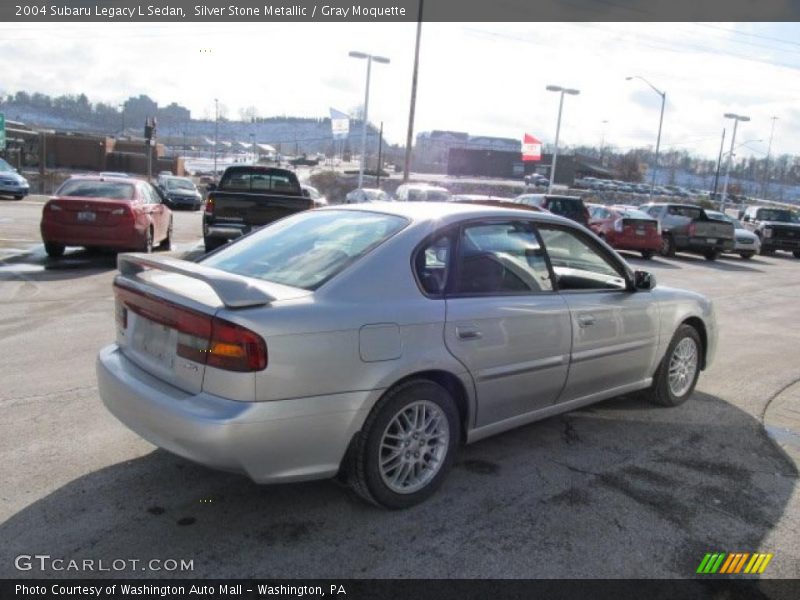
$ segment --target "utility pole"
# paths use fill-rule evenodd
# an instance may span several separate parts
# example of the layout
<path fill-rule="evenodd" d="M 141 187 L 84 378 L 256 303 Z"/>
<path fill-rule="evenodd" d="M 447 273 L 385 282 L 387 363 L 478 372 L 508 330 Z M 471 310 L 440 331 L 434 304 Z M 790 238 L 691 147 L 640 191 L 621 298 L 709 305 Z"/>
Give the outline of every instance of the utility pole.
<path fill-rule="evenodd" d="M 215 117 L 214 140 L 213 158 L 214 162 L 214 178 L 216 178 L 218 173 L 217 168 L 217 159 L 218 137 L 219 106 L 218 99 L 214 98 L 215 106 Z"/>
<path fill-rule="evenodd" d="M 734 125 L 731 142 L 730 151 L 727 158 L 725 178 L 723 183 L 722 196 L 719 210 L 724 213 L 731 165 L 735 148 L 735 141 L 738 123 L 740 121 L 747 122 L 751 120 L 749 116 L 727 113 L 723 117 L 735 120 L 734 121 Z"/>
<path fill-rule="evenodd" d="M 769 171 L 769 164 L 771 156 L 771 149 L 773 138 L 774 133 L 775 123 L 778 118 L 777 116 L 771 117 L 772 122 L 767 154 L 765 161 L 764 174 L 762 185 L 761 195 L 764 200 L 767 194 Z"/>
<path fill-rule="evenodd" d="M 419 6 L 415 50 L 415 54 L 412 78 L 412 84 L 406 144 L 405 153 L 403 182 L 408 183 L 410 175 L 411 157 L 413 141 L 413 135 L 417 86 L 418 77 L 419 59 L 422 20 L 423 16 L 423 8 L 424 0 L 419 0 Z"/>
<path fill-rule="evenodd" d="M 724 143 L 726 132 L 725 128 L 723 128 L 722 136 L 719 153 L 718 160 L 714 180 L 713 192 L 712 197 L 716 196 L 719 176 L 723 151 Z"/>
<path fill-rule="evenodd" d="M 383 127 L 383 121 L 381 121 L 380 128 L 379 138 L 378 153 L 378 160 L 376 172 L 376 187 L 380 188 L 380 182 L 382 162 L 382 149 Z"/>
<path fill-rule="evenodd" d="M 41 131 L 39 142 L 39 167 L 40 193 L 45 195 L 46 156 L 46 133 Z"/>

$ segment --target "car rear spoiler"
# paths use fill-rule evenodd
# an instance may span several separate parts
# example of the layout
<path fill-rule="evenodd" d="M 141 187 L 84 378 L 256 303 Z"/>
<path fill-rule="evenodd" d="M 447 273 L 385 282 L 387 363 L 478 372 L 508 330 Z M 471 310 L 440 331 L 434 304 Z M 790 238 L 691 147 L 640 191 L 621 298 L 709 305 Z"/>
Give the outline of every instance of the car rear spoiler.
<path fill-rule="evenodd" d="M 247 277 L 208 267 L 195 263 L 168 257 L 156 257 L 148 254 L 130 253 L 118 255 L 118 269 L 123 276 L 134 277 L 148 268 L 168 272 L 176 273 L 202 281 L 211 287 L 226 307 L 237 308 L 260 306 L 274 302 L 276 298 L 253 284 Z"/>

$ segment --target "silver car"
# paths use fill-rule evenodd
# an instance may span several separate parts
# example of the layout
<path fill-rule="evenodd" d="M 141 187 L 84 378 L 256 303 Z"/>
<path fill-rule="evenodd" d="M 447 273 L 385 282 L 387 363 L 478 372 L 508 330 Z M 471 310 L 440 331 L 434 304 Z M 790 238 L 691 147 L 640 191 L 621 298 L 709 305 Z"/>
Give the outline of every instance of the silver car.
<path fill-rule="evenodd" d="M 652 274 L 632 270 L 618 254 L 582 226 L 558 216 L 516 209 L 452 203 L 377 203 L 306 211 L 271 224 L 196 263 L 149 255 L 119 255 L 120 273 L 115 280 L 117 342 L 100 351 L 97 364 L 100 395 L 110 411 L 143 438 L 178 455 L 215 468 L 242 473 L 263 484 L 343 476 L 366 500 L 391 508 L 404 508 L 425 499 L 442 483 L 459 445 L 625 393 L 642 390 L 658 405 L 681 405 L 692 393 L 700 371 L 710 365 L 718 339 L 712 303 L 698 294 L 656 286 Z"/>

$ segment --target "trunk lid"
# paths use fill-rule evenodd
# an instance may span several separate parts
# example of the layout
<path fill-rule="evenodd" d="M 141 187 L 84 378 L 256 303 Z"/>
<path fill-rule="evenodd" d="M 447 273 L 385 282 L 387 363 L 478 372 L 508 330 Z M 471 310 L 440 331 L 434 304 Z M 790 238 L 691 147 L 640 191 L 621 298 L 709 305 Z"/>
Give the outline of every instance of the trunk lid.
<path fill-rule="evenodd" d="M 46 218 L 53 222 L 70 225 L 111 227 L 131 220 L 132 209 L 130 200 L 121 200 L 74 197 L 54 197 L 48 203 L 45 209 Z"/>
<path fill-rule="evenodd" d="M 275 195 L 241 192 L 231 192 L 217 191 L 210 194 L 210 198 L 213 203 L 213 215 L 215 224 L 229 223 L 244 224 L 250 227 L 265 225 L 297 212 L 313 208 L 313 203 L 310 199 L 300 196 Z"/>

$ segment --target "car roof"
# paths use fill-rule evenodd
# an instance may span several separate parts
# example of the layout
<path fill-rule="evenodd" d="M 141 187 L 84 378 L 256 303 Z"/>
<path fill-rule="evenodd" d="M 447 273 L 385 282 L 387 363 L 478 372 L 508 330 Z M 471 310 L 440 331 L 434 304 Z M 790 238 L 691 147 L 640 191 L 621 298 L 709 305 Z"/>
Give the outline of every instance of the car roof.
<path fill-rule="evenodd" d="M 133 177 L 117 176 L 93 175 L 72 175 L 68 180 L 76 180 L 105 182 L 107 181 L 130 184 L 132 185 L 138 183 L 146 183 L 144 180 Z"/>
<path fill-rule="evenodd" d="M 481 218 L 506 217 L 511 218 L 532 217 L 544 222 L 563 223 L 575 225 L 573 221 L 550 213 L 530 211 L 522 207 L 493 206 L 475 203 L 443 202 L 373 202 L 375 203 L 352 205 L 339 205 L 322 208 L 316 210 L 351 210 L 373 212 L 403 217 L 418 223 L 431 222 L 448 223 L 467 218 Z"/>

